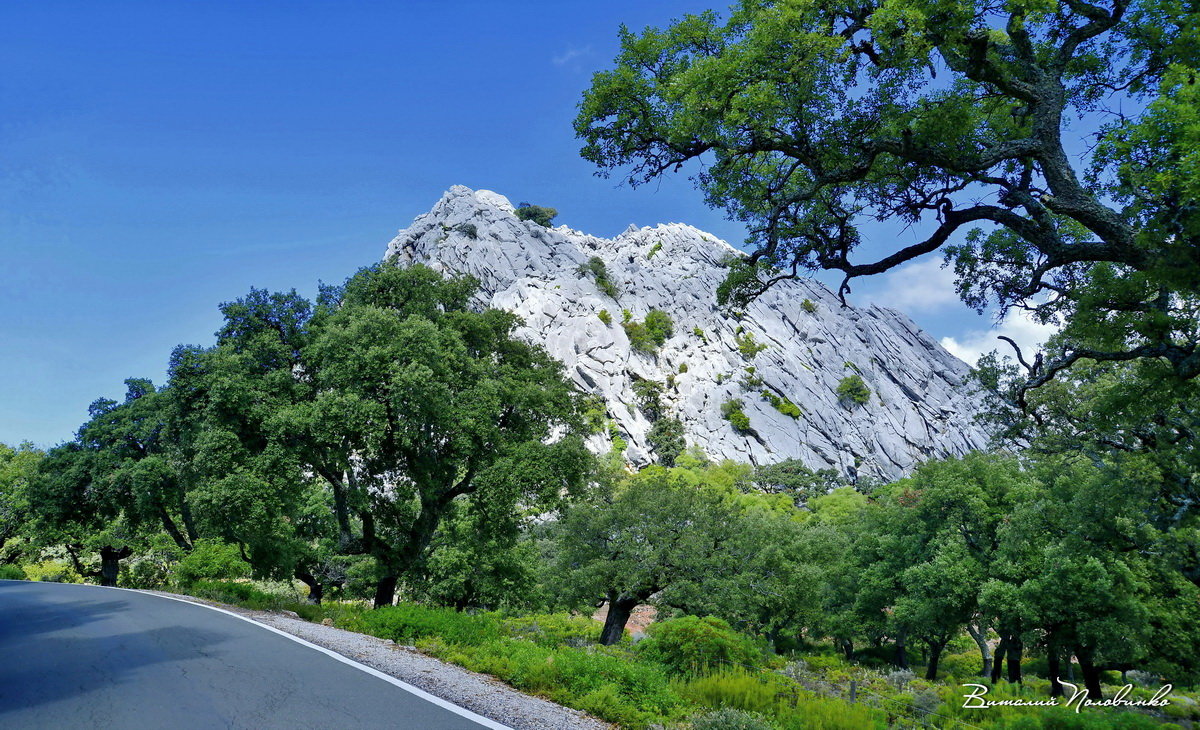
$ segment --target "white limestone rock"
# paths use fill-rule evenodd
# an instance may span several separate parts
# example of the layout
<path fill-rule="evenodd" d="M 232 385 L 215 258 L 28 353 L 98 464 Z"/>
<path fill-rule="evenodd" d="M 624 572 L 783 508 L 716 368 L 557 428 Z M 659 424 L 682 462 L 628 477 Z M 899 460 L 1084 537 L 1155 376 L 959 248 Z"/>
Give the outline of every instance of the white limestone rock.
<path fill-rule="evenodd" d="M 637 377 L 675 383 L 663 398 L 668 412 L 683 422 L 689 444 L 699 446 L 710 458 L 769 463 L 796 457 L 813 468 L 833 468 L 846 475 L 895 478 L 924 458 L 958 454 L 987 446 L 987 433 L 972 421 L 980 402 L 964 383 L 969 369 L 901 313 L 882 307 L 846 308 L 827 287 L 813 280 L 783 282 L 749 305 L 740 316 L 717 305 L 714 292 L 725 275 L 724 260 L 742 253 L 692 226 L 674 223 L 642 228 L 632 226 L 614 239 L 597 238 L 563 226 L 550 229 L 516 218 L 512 204 L 500 194 L 455 186 L 389 244 L 387 254 L 405 263 L 422 263 L 446 273 L 469 274 L 481 281 L 481 303 L 513 311 L 525 320 L 519 335 L 544 345 L 583 390 L 602 397 L 628 446 L 625 457 L 639 467 L 653 458 L 645 438 L 652 424 L 636 409 L 632 385 Z M 654 356 L 633 350 L 620 323 L 623 308 L 640 322 L 651 309 L 665 310 L 674 319 L 674 334 Z M 838 382 L 857 370 L 872 392 L 869 402 L 860 406 L 837 398 Z M 614 301 L 578 268 L 594 255 L 603 260 L 620 296 Z M 755 434 L 738 434 L 720 414 L 723 401 L 741 398 Z M 778 411 L 760 393 L 765 388 L 786 396 L 804 411 L 796 420 Z M 747 361 L 735 344 L 739 332 L 748 332 L 768 347 Z M 765 384 L 749 392 L 738 384 L 749 365 Z M 607 434 L 589 441 L 596 450 L 609 448 Z M 606 308 L 614 320 L 606 327 L 597 314 Z M 802 304 L 806 299 L 816 306 L 811 313 Z"/>

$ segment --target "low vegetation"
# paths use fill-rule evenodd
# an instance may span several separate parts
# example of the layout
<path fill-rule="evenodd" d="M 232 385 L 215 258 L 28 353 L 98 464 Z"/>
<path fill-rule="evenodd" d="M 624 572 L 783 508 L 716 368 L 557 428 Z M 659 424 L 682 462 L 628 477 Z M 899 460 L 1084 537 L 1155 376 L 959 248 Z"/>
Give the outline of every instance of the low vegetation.
<path fill-rule="evenodd" d="M 522 202 L 515 210 L 515 214 L 520 220 L 531 221 L 547 228 L 551 226 L 553 220 L 558 214 L 557 209 L 553 208 L 530 204 L 526 202 Z"/>
<path fill-rule="evenodd" d="M 868 403 L 870 399 L 871 391 L 859 374 L 854 373 L 841 379 L 837 387 L 836 392 L 840 399 L 860 405 Z"/>

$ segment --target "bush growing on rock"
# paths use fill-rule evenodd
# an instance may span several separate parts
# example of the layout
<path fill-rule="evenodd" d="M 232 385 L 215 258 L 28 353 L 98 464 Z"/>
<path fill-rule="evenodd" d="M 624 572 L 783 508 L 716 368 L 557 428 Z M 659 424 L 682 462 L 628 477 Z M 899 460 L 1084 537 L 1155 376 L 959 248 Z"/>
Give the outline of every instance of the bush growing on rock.
<path fill-rule="evenodd" d="M 860 405 L 867 403 L 869 401 L 871 392 L 869 388 L 860 376 L 856 373 L 843 378 L 840 382 L 836 391 L 840 399 L 848 400 Z"/>
<path fill-rule="evenodd" d="M 603 323 L 607 326 L 611 326 L 612 320 L 611 314 L 609 313 L 607 309 L 603 309 L 598 312 L 598 317 L 602 323 Z"/>
<path fill-rule="evenodd" d="M 592 256 L 586 263 L 580 266 L 578 270 L 581 274 L 591 276 L 599 289 L 605 294 L 611 298 L 616 299 L 619 293 L 615 285 L 610 279 L 605 262 L 597 256 Z"/>
<path fill-rule="evenodd" d="M 721 407 L 722 418 L 730 422 L 735 431 L 742 433 L 747 433 L 751 431 L 751 427 L 749 417 L 743 412 L 744 402 L 740 399 L 731 399 L 724 402 Z"/>
<path fill-rule="evenodd" d="M 657 346 L 661 346 L 673 333 L 673 321 L 669 314 L 661 310 L 653 309 L 647 313 L 645 320 L 645 326 L 649 335 Z"/>
<path fill-rule="evenodd" d="M 552 221 L 558 214 L 557 209 L 530 204 L 526 202 L 522 202 L 515 210 L 515 214 L 519 219 L 534 222 L 545 227 L 550 227 Z"/>

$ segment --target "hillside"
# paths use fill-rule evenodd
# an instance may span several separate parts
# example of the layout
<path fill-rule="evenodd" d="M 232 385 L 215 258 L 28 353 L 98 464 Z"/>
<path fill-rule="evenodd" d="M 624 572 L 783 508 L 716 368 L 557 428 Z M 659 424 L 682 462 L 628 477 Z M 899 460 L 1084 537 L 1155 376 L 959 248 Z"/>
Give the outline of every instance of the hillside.
<path fill-rule="evenodd" d="M 740 312 L 719 307 L 714 296 L 729 258 L 740 254 L 728 244 L 691 226 L 676 223 L 629 229 L 613 239 L 598 238 L 563 226 L 548 228 L 516 217 L 512 203 L 497 193 L 456 186 L 389 243 L 386 256 L 480 279 L 485 303 L 515 312 L 526 321 L 521 335 L 544 344 L 582 389 L 603 398 L 634 466 L 654 458 L 645 438 L 652 424 L 639 409 L 632 385 L 640 378 L 663 382 L 665 410 L 684 424 L 688 445 L 697 445 L 712 458 L 768 463 L 796 457 L 812 468 L 832 468 L 849 476 L 896 477 L 924 458 L 958 454 L 987 445 L 987 434 L 972 420 L 979 404 L 964 381 L 970 370 L 903 314 L 888 308 L 843 306 L 831 290 L 811 279 L 782 283 Z M 623 309 L 638 323 L 654 308 L 670 314 L 674 333 L 652 354 L 635 349 L 621 324 Z M 582 266 L 595 256 L 603 261 L 617 297 L 608 296 Z M 740 398 L 751 429 L 739 433 L 722 414 L 722 404 Z M 870 390 L 863 403 L 838 395 L 839 384 L 857 374 Z M 592 447 L 602 451 L 612 444 L 609 435 L 593 437 Z M 601 320 L 601 310 L 609 312 L 610 324 Z"/>

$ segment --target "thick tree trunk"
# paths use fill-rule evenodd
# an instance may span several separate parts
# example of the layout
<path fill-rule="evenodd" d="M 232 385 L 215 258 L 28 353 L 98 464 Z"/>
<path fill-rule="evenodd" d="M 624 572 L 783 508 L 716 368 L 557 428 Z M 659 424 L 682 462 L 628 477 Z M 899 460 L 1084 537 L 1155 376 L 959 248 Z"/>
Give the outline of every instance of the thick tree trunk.
<path fill-rule="evenodd" d="M 602 631 L 600 641 L 602 645 L 613 645 L 620 641 L 632 612 L 638 603 L 638 598 L 624 595 L 614 597 L 610 594 L 608 611 Z"/>
<path fill-rule="evenodd" d="M 1103 699 L 1100 681 L 1100 669 L 1094 663 L 1090 652 L 1082 651 L 1077 649 L 1077 655 L 1083 677 L 1085 687 L 1088 693 L 1088 700 L 1097 701 Z"/>
<path fill-rule="evenodd" d="M 937 677 L 937 673 L 940 657 L 947 642 L 944 641 L 940 642 L 928 642 L 929 650 L 929 658 L 925 675 L 925 679 L 929 681 L 935 681 Z"/>
<path fill-rule="evenodd" d="M 1009 639 L 1007 635 L 1002 635 L 994 655 L 994 661 L 991 672 L 991 678 L 992 682 L 996 682 L 1000 681 L 1002 674 L 1004 662 L 1007 654 L 1009 643 Z"/>
<path fill-rule="evenodd" d="M 845 657 L 848 661 L 853 659 L 854 647 L 852 640 L 845 639 L 840 641 L 840 646 Z"/>
<path fill-rule="evenodd" d="M 971 623 L 966 627 L 969 634 L 975 642 L 980 652 L 981 656 L 982 667 L 979 673 L 981 677 L 987 677 L 991 675 L 992 671 L 992 655 L 991 648 L 987 639 L 987 632 L 984 626 Z"/>
<path fill-rule="evenodd" d="M 309 589 L 309 593 L 307 599 L 307 603 L 316 605 L 321 603 L 323 599 L 324 586 L 317 578 L 307 571 L 297 570 L 295 573 L 295 577 L 305 583 Z"/>
<path fill-rule="evenodd" d="M 893 663 L 900 669 L 909 669 L 907 654 L 906 639 L 906 632 L 901 631 L 896 638 L 894 645 L 895 650 Z"/>
<path fill-rule="evenodd" d="M 1021 640 L 1018 636 L 1013 636 L 1010 640 L 1007 654 L 1008 676 L 1009 683 L 1022 683 L 1021 662 L 1023 651 L 1023 644 Z"/>
<path fill-rule="evenodd" d="M 375 608 L 392 605 L 394 601 L 398 581 L 398 577 L 394 575 L 389 575 L 382 578 L 377 584 L 373 604 Z"/>
<path fill-rule="evenodd" d="M 100 549 L 101 563 L 100 576 L 101 586 L 117 587 L 120 564 L 120 560 L 131 555 L 132 551 L 129 547 L 116 548 L 105 546 Z"/>
<path fill-rule="evenodd" d="M 1049 647 L 1047 655 L 1047 671 L 1050 681 L 1050 697 L 1058 697 L 1064 694 L 1063 686 L 1060 682 L 1061 662 L 1058 650 L 1053 647 Z"/>

